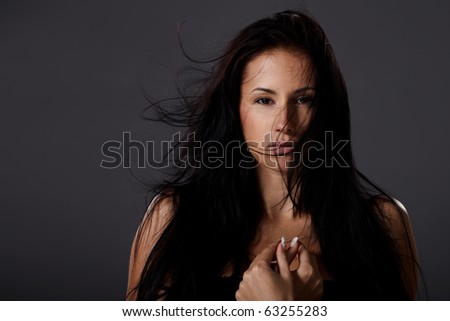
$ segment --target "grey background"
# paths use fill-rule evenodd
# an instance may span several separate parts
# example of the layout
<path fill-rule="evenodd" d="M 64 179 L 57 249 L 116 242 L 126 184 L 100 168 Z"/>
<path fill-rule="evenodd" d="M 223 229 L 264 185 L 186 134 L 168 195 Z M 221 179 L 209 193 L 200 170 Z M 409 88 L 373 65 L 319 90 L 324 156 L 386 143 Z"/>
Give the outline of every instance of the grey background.
<path fill-rule="evenodd" d="M 16 1 L 0 0 L 0 128 L 1 134 L 0 193 L 0 297 L 5 300 L 122 300 L 126 289 L 129 248 L 145 207 L 145 195 L 126 168 L 109 170 L 100 168 L 102 144 L 109 140 L 120 140 L 124 131 L 131 131 L 133 140 L 151 140 L 170 139 L 171 128 L 141 120 L 137 114 L 147 105 L 139 86 L 145 87 L 156 99 L 173 96 L 177 71 L 190 64 L 182 56 L 177 38 L 177 23 L 183 20 L 182 39 L 187 51 L 196 58 L 210 58 L 222 48 L 234 33 L 246 24 L 279 10 L 290 8 L 306 8 L 319 20 L 332 43 L 348 85 L 352 111 L 354 152 L 360 169 L 403 202 L 411 216 L 430 299 L 450 299 L 449 216 L 450 201 L 449 140 L 450 27 L 450 4 L 445 1 L 324 1 L 320 0 L 302 1 L 253 0 L 249 1 L 117 1 Z M 159 171 L 148 169 L 134 172 L 151 180 L 162 177 Z"/>

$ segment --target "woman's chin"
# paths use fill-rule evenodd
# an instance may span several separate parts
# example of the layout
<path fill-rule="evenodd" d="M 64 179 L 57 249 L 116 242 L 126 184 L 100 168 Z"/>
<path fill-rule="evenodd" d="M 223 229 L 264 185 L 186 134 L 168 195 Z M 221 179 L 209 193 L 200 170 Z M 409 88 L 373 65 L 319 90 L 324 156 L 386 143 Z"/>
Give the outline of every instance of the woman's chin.
<path fill-rule="evenodd" d="M 259 157 L 258 161 L 259 165 L 259 167 L 263 167 L 276 170 L 279 171 L 287 171 L 291 168 L 295 166 L 293 160 L 293 155 L 294 154 L 291 153 L 287 154 L 270 154 L 266 155 L 263 157 Z"/>

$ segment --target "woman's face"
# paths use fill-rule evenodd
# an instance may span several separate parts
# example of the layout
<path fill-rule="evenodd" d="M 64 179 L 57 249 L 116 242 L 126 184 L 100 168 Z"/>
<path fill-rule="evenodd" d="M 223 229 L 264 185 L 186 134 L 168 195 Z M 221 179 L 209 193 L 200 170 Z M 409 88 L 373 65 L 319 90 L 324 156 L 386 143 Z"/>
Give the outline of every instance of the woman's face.
<path fill-rule="evenodd" d="M 312 76 L 309 57 L 300 51 L 284 49 L 275 49 L 261 53 L 250 61 L 245 68 L 241 87 L 240 110 L 240 117 L 245 141 L 253 156 L 261 165 L 276 169 L 286 169 L 293 158 L 294 146 L 298 141 L 307 128 L 312 114 L 311 104 L 315 94 L 315 80 Z M 296 154 L 296 159 L 300 158 Z"/>

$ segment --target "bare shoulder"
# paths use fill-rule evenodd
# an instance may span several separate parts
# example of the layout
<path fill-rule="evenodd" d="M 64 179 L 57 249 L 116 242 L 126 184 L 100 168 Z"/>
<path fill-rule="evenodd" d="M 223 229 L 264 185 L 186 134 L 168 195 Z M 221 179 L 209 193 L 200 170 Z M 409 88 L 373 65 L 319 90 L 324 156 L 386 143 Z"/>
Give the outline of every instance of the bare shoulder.
<path fill-rule="evenodd" d="M 417 256 L 417 252 L 415 240 L 410 221 L 409 215 L 404 205 L 399 200 L 392 198 L 392 200 L 386 197 L 379 197 L 376 201 L 376 206 L 380 211 L 386 226 L 391 237 L 395 244 L 399 258 L 402 268 L 403 281 L 411 299 L 416 298 L 417 288 L 418 273 Z"/>
<path fill-rule="evenodd" d="M 138 285 L 143 271 L 146 265 L 147 259 L 167 226 L 170 222 L 173 216 L 174 204 L 174 199 L 172 195 L 156 195 L 153 199 L 146 211 L 142 221 L 136 232 L 133 242 L 130 255 L 128 280 L 127 299 L 132 300 L 136 299 Z"/>
<path fill-rule="evenodd" d="M 398 239 L 406 236 L 405 233 L 411 233 L 412 235 L 411 229 L 410 218 L 407 210 L 405 206 L 398 200 L 394 198 L 390 199 L 384 196 L 380 196 L 376 198 L 376 205 L 390 232 L 392 237 L 395 239 Z"/>
<path fill-rule="evenodd" d="M 148 207 L 138 231 L 144 236 L 153 232 L 158 232 L 166 227 L 166 226 L 170 221 L 173 216 L 174 200 L 172 195 L 156 195 Z"/>
<path fill-rule="evenodd" d="M 174 200 L 172 195 L 156 195 L 150 204 L 136 233 L 134 244 L 135 250 L 140 251 L 140 256 L 148 256 L 164 230 L 172 219 L 174 207 Z"/>

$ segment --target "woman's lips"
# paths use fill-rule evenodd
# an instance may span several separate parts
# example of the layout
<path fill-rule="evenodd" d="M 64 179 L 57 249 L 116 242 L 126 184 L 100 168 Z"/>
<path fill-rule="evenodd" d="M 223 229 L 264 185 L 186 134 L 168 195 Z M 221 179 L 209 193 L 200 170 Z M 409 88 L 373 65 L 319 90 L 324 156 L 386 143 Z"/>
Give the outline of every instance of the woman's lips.
<path fill-rule="evenodd" d="M 270 152 L 271 154 L 276 155 L 284 155 L 292 153 L 294 149 L 294 142 L 285 142 L 279 143 L 281 142 L 277 142 L 275 143 L 271 143 L 267 148 Z"/>

